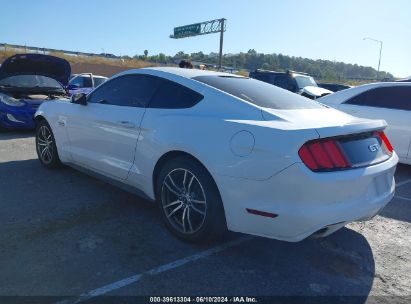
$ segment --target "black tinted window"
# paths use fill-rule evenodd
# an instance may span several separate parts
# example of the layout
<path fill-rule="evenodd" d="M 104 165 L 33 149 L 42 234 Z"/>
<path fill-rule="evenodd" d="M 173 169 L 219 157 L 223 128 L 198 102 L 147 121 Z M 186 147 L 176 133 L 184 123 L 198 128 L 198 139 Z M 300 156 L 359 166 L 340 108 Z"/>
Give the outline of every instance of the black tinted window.
<path fill-rule="evenodd" d="M 354 97 L 348 100 L 346 103 L 350 104 L 367 106 L 376 107 L 380 107 L 396 109 L 407 110 L 411 110 L 411 87 L 399 86 L 395 86 L 393 87 L 382 87 L 369 90 Z"/>
<path fill-rule="evenodd" d="M 188 108 L 193 106 L 203 99 L 202 95 L 188 88 L 171 81 L 165 79 L 157 78 L 160 84 L 149 105 L 150 108 L 162 108 L 171 109 L 184 108 Z"/>
<path fill-rule="evenodd" d="M 296 85 L 294 80 L 290 77 L 286 75 L 279 75 L 275 77 L 275 79 L 274 84 L 277 86 L 290 91 L 295 92 L 296 90 Z"/>
<path fill-rule="evenodd" d="M 241 77 L 211 76 L 201 76 L 193 78 L 194 79 L 242 99 L 258 106 L 276 109 L 295 109 L 318 108 L 322 108 L 323 106 L 316 102 L 279 88 L 273 85 L 264 82 L 249 78 Z"/>
<path fill-rule="evenodd" d="M 138 75 L 135 74 L 131 75 L 126 75 L 115 78 L 103 84 L 92 93 L 88 101 L 94 103 L 99 103 L 122 106 L 139 107 L 146 107 L 157 88 L 158 82 L 157 78 L 144 75 Z"/>
<path fill-rule="evenodd" d="M 259 73 L 261 74 L 256 73 L 252 78 L 256 78 L 255 79 L 269 83 L 271 82 L 271 78 L 270 75 L 266 74 Z"/>

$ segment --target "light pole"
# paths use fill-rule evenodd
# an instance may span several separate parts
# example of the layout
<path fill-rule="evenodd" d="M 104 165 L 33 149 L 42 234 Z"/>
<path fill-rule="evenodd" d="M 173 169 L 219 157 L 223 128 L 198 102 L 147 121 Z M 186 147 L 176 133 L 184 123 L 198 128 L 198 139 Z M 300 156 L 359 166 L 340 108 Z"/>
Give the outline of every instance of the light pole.
<path fill-rule="evenodd" d="M 381 61 L 381 57 L 383 42 L 379 40 L 372 38 L 368 37 L 364 37 L 366 38 L 363 38 L 363 40 L 369 40 L 379 43 L 380 45 L 379 60 L 378 64 L 377 77 L 377 81 L 379 77 L 380 65 Z"/>

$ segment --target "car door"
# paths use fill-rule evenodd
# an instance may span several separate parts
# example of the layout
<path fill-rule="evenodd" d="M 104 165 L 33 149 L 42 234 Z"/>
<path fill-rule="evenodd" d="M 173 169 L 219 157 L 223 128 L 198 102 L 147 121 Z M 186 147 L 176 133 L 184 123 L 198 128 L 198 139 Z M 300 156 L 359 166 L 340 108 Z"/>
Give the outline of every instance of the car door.
<path fill-rule="evenodd" d="M 155 89 L 154 84 L 146 75 L 130 74 L 117 77 L 103 84 L 89 95 L 87 99 L 87 105 L 72 104 L 71 111 L 67 114 L 66 126 L 70 142 L 70 152 L 75 163 L 102 174 L 119 179 L 126 179 L 134 160 L 135 152 L 140 130 L 140 125 L 148 103 Z"/>
<path fill-rule="evenodd" d="M 362 93 L 348 100 L 340 105 L 339 109 L 356 116 L 374 119 L 383 119 L 387 122 L 388 126 L 386 130 L 387 135 L 392 143 L 397 154 L 403 159 L 407 158 L 411 141 L 411 86 L 394 86 L 390 87 L 381 87 L 372 89 Z"/>

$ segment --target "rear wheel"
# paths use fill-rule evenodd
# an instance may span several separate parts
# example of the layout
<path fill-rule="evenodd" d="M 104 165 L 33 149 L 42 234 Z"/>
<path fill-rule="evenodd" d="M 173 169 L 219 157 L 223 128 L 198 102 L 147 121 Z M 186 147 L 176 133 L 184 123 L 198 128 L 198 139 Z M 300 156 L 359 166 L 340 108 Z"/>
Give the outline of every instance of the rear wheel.
<path fill-rule="evenodd" d="M 203 166 L 190 158 L 178 157 L 166 163 L 160 172 L 157 180 L 156 189 L 156 196 L 165 222 L 168 229 L 175 235 L 182 239 L 193 242 L 202 241 L 222 235 L 226 229 L 224 211 L 220 196 L 216 186 L 211 176 Z"/>
<path fill-rule="evenodd" d="M 41 120 L 37 125 L 36 130 L 36 139 L 35 137 L 36 145 L 36 149 L 38 157 L 41 163 L 48 168 L 55 168 L 60 166 L 61 164 L 57 151 L 57 148 L 55 143 L 55 139 L 50 126 L 45 120 Z"/>

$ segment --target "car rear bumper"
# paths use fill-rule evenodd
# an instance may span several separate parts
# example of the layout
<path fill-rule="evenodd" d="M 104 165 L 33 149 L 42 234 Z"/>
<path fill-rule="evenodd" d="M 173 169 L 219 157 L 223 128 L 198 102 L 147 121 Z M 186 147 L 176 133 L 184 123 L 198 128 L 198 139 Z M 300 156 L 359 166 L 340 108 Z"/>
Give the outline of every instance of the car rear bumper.
<path fill-rule="evenodd" d="M 395 153 L 389 160 L 379 164 L 363 168 L 334 172 L 313 173 L 303 163 L 295 163 L 278 174 L 264 181 L 257 181 L 218 175 L 216 179 L 224 204 L 228 228 L 235 231 L 293 242 L 301 240 L 316 233 L 320 236 L 325 236 L 337 230 L 350 222 L 372 218 L 393 198 L 395 189 L 394 175 L 398 158 Z M 249 213 L 246 209 L 252 209 L 277 215 L 273 218 Z"/>

